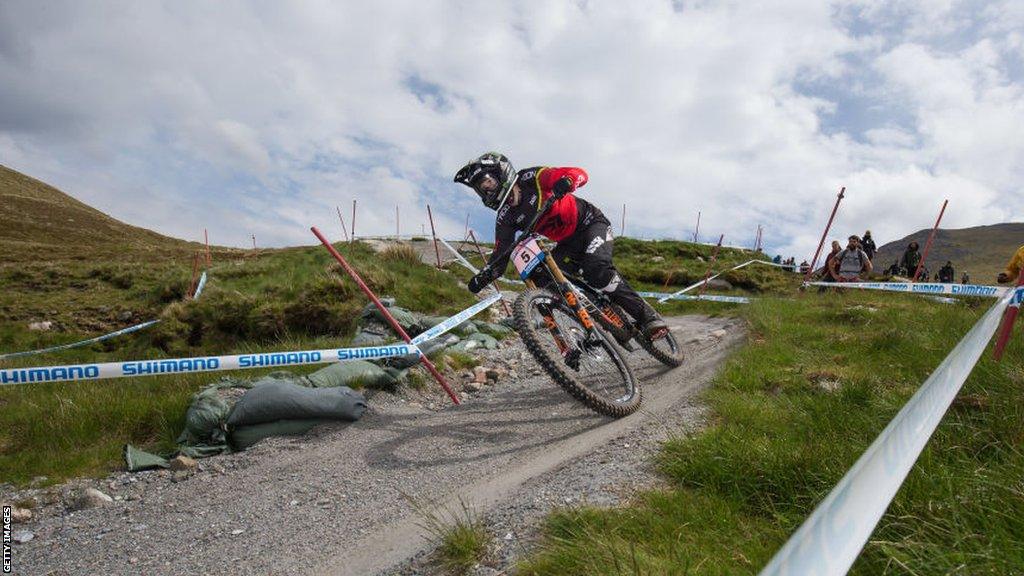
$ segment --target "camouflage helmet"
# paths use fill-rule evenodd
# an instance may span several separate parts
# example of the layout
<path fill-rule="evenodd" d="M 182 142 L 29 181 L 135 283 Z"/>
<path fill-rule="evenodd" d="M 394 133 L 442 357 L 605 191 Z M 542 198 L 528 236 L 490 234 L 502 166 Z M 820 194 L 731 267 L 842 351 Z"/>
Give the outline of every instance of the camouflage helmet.
<path fill-rule="evenodd" d="M 505 155 L 495 152 L 487 152 L 469 162 L 456 173 L 454 181 L 471 187 L 478 195 L 486 207 L 496 210 L 505 200 L 512 188 L 518 175 L 512 164 Z M 487 174 L 492 177 L 499 183 L 497 187 L 491 190 L 482 190 L 481 184 Z"/>

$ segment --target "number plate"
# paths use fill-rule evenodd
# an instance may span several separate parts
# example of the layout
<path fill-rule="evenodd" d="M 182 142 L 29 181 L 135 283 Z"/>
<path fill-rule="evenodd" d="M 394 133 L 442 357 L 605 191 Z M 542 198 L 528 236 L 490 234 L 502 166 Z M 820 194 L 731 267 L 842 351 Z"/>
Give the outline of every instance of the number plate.
<path fill-rule="evenodd" d="M 545 254 L 534 237 L 531 237 L 519 244 L 513 253 L 512 259 L 522 279 L 524 280 L 529 277 L 538 264 L 543 261 Z"/>

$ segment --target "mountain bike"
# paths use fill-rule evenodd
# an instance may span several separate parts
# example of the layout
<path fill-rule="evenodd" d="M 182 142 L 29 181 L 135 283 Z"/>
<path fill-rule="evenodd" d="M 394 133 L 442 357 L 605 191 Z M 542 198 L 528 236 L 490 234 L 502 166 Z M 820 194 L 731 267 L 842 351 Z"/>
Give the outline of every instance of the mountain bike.
<path fill-rule="evenodd" d="M 588 297 L 565 276 L 534 230 L 541 217 L 549 210 L 554 201 L 553 195 L 542 206 L 524 232 L 510 247 L 511 259 L 528 288 L 518 296 L 513 305 L 513 324 L 531 355 L 560 387 L 589 408 L 602 415 L 621 417 L 634 412 L 640 407 L 642 397 L 640 385 L 614 338 L 602 329 L 604 322 L 595 323 L 589 309 L 597 310 Z"/>
<path fill-rule="evenodd" d="M 683 350 L 671 330 L 664 336 L 656 340 L 652 340 L 646 336 L 636 320 L 630 316 L 604 293 L 590 286 L 578 275 L 566 273 L 566 278 L 579 292 L 578 296 L 591 316 L 608 332 L 613 335 L 619 345 L 628 352 L 635 351 L 631 343 L 635 342 L 658 361 L 670 367 L 679 367 L 684 361 Z"/>

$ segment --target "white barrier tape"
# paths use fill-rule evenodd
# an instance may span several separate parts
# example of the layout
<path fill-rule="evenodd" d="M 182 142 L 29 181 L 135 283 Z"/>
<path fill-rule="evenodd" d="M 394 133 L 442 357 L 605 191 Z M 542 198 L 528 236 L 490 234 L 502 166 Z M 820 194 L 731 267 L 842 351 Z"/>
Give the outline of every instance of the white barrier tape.
<path fill-rule="evenodd" d="M 15 358 L 58 351 L 80 347 L 99 342 L 123 335 L 135 332 L 149 327 L 160 322 L 160 319 L 155 319 L 92 338 L 76 342 L 28 351 L 0 354 L 0 360 Z M 207 277 L 205 270 L 200 279 L 193 297 L 193 300 L 199 297 L 206 283 Z"/>
<path fill-rule="evenodd" d="M 134 361 L 57 366 L 5 369 L 0 371 L 0 385 L 93 380 L 154 375 L 202 373 L 219 371 L 305 365 L 364 359 L 375 359 L 404 356 L 411 354 L 421 355 L 418 347 L 409 344 L 398 343 L 382 346 L 248 354 L 238 355 Z"/>
<path fill-rule="evenodd" d="M 1021 307 L 1022 301 L 1024 301 L 1024 286 L 1015 288 L 1009 304 L 1010 307 L 1019 308 Z"/>
<path fill-rule="evenodd" d="M 474 274 L 478 274 L 479 270 L 475 267 L 444 239 L 438 238 L 438 240 L 458 259 L 456 260 Z M 496 281 L 508 284 L 516 284 L 523 285 L 524 281 L 508 279 L 503 277 L 496 278 Z"/>
<path fill-rule="evenodd" d="M 674 298 L 726 273 L 732 271 L 737 270 L 752 264 L 763 264 L 778 267 L 786 268 L 788 266 L 767 261 L 759 260 L 750 260 L 731 268 L 723 271 L 693 284 L 673 293 L 659 297 L 659 303 L 663 303 L 672 298 Z"/>
<path fill-rule="evenodd" d="M 1012 295 L 1008 293 L 983 316 L 943 361 L 828 495 L 759 574 L 763 576 L 815 574 L 825 576 L 846 574 L 865 544 L 946 411 L 972 370 L 998 326 L 1004 309 L 1008 306 Z"/>
<path fill-rule="evenodd" d="M 476 268 L 453 247 L 445 240 L 441 238 L 437 238 L 456 258 L 458 262 L 475 274 L 479 274 L 479 270 Z"/>
<path fill-rule="evenodd" d="M 482 301 L 438 324 L 412 339 L 412 345 L 418 345 L 433 339 L 447 332 L 480 312 L 501 299 L 502 295 L 500 293 L 496 293 Z"/>
<path fill-rule="evenodd" d="M 712 295 L 708 294 L 695 296 L 683 294 L 677 295 L 653 292 L 638 292 L 638 295 L 645 298 L 658 298 L 660 303 L 669 300 L 701 300 L 732 303 L 749 304 L 751 299 L 746 297 L 719 295 Z"/>
<path fill-rule="evenodd" d="M 194 300 L 199 298 L 207 281 L 207 274 L 205 270 L 201 276 L 198 283 L 194 293 L 192 297 Z"/>
<path fill-rule="evenodd" d="M 160 322 L 160 319 L 149 321 L 96 337 L 81 341 L 35 350 L 11 353 L 0 355 L 0 360 L 20 357 L 75 348 L 102 341 L 143 329 Z"/>
<path fill-rule="evenodd" d="M 919 283 L 883 282 L 809 282 L 805 285 L 818 286 L 824 286 L 836 288 L 849 288 L 890 291 L 920 294 L 929 294 L 936 295 L 945 294 L 961 296 L 1001 297 L 1009 290 L 1005 287 L 965 284 Z"/>

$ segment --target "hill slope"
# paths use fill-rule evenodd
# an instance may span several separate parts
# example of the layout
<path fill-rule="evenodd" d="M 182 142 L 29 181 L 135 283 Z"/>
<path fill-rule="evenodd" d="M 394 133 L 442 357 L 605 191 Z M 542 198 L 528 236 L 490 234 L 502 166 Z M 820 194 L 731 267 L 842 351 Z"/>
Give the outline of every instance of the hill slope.
<path fill-rule="evenodd" d="M 7 263 L 35 261 L 39 260 L 94 259 L 99 256 L 123 259 L 127 256 L 157 257 L 190 253 L 202 247 L 199 243 L 180 240 L 161 235 L 155 232 L 123 223 L 75 199 L 61 191 L 40 181 L 0 165 L 0 202 L 5 208 L 0 214 L 0 261 Z"/>
<path fill-rule="evenodd" d="M 972 282 L 989 284 L 994 282 L 995 275 L 1002 270 L 1015 250 L 1024 243 L 1024 223 L 1005 223 L 952 230 L 939 229 L 929 253 L 926 265 L 933 274 L 948 260 L 953 262 L 958 281 L 961 273 L 966 270 L 970 274 Z M 917 241 L 923 251 L 930 229 L 925 229 L 881 246 L 875 260 L 877 270 L 884 269 L 900 257 L 910 241 Z"/>

